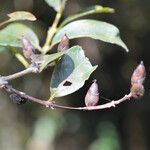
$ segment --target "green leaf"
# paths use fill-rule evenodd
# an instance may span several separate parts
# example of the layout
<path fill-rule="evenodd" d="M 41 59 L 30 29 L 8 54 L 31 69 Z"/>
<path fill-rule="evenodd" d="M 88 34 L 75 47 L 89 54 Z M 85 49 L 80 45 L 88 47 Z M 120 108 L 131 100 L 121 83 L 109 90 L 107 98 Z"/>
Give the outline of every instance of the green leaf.
<path fill-rule="evenodd" d="M 0 26 L 2 26 L 8 23 L 15 21 L 24 20 L 35 21 L 36 19 L 36 18 L 32 13 L 24 11 L 16 11 L 14 12 L 6 15 L 10 18 L 9 19 L 0 23 Z"/>
<path fill-rule="evenodd" d="M 48 55 L 44 55 L 42 59 L 42 63 L 40 65 L 40 69 L 39 67 L 40 72 L 50 63 L 64 55 L 64 54 L 68 52 L 66 51 L 62 51 L 64 52 L 59 52 L 54 54 Z"/>
<path fill-rule="evenodd" d="M 1 30 L 0 31 L 0 45 L 3 46 L 21 47 L 22 47 L 22 45 L 20 41 L 20 40 L 23 35 L 32 43 L 35 48 L 39 49 L 40 45 L 39 47 L 39 41 L 37 35 L 33 32 L 31 28 L 30 28 L 25 25 L 18 23 L 13 23 L 9 25 Z"/>
<path fill-rule="evenodd" d="M 8 48 L 6 47 L 0 46 L 0 53 L 8 50 Z"/>
<path fill-rule="evenodd" d="M 127 52 L 129 51 L 127 47 L 123 41 L 122 41 L 120 37 L 120 33 L 118 29 L 118 28 L 111 24 L 101 21 L 94 20 L 88 19 L 82 19 L 84 20 L 80 20 L 72 22 L 68 24 L 58 31 L 55 35 L 52 41 L 52 46 L 53 46 L 58 43 L 59 43 L 61 39 L 66 33 L 70 40 L 71 39 L 84 37 L 88 37 L 110 43 L 119 45 L 120 46 L 124 48 Z"/>
<path fill-rule="evenodd" d="M 52 99 L 55 97 L 59 97 L 67 95 L 72 93 L 76 91 L 82 87 L 93 71 L 98 67 L 96 66 L 93 67 L 88 59 L 87 57 L 86 59 L 84 52 L 81 47 L 77 46 L 73 46 L 75 47 L 70 48 L 66 54 L 61 58 L 56 66 L 52 75 L 50 86 L 51 98 Z"/>
<path fill-rule="evenodd" d="M 52 6 L 54 10 L 57 11 L 59 10 L 61 3 L 62 0 L 45 0 L 45 1 L 51 8 Z"/>
<path fill-rule="evenodd" d="M 15 11 L 15 12 L 8 14 L 7 13 L 8 17 L 10 17 L 9 21 L 25 20 L 34 21 L 36 20 L 36 18 L 32 13 L 24 11 Z"/>
<path fill-rule="evenodd" d="M 76 19 L 89 15 L 99 13 L 114 13 L 114 9 L 113 8 L 105 7 L 104 7 L 100 5 L 94 5 L 96 6 L 92 6 L 83 11 L 76 14 L 68 17 L 64 20 L 60 26 L 60 28 L 64 26 L 66 24 Z"/>

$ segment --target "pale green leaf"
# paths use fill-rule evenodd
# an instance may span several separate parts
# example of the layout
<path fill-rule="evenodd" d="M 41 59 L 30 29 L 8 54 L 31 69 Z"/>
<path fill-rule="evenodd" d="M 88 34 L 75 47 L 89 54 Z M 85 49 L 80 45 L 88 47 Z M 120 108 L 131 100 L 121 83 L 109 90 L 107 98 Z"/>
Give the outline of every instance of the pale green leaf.
<path fill-rule="evenodd" d="M 51 98 L 52 99 L 55 97 L 59 97 L 67 95 L 72 93 L 76 91 L 82 87 L 93 71 L 98 67 L 96 66 L 93 67 L 87 57 L 86 58 L 84 52 L 81 47 L 77 46 L 73 46 L 75 47 L 70 48 L 66 54 L 61 58 L 56 66 L 52 75 L 50 86 Z"/>
<path fill-rule="evenodd" d="M 92 6 L 83 11 L 76 14 L 68 17 L 64 20 L 60 26 L 60 28 L 64 26 L 66 24 L 76 19 L 89 15 L 99 13 L 113 13 L 114 11 L 114 9 L 113 8 L 105 7 L 104 7 L 100 5 L 94 5 L 96 6 Z"/>
<path fill-rule="evenodd" d="M 37 35 L 33 32 L 31 28 L 30 28 L 25 25 L 18 23 L 13 23 L 9 25 L 1 30 L 0 31 L 0 45 L 3 46 L 21 47 L 22 47 L 22 45 L 20 41 L 21 37 L 24 36 L 33 44 L 35 48 L 39 49 L 40 45 L 39 47 L 39 41 Z"/>
<path fill-rule="evenodd" d="M 7 14 L 10 19 L 8 20 L 11 21 L 24 20 L 35 21 L 36 19 L 36 18 L 32 13 L 24 11 L 17 11 L 9 14 Z"/>
<path fill-rule="evenodd" d="M 0 23 L 0 26 L 2 26 L 8 23 L 15 21 L 27 20 L 31 21 L 35 21 L 36 19 L 36 18 L 32 13 L 25 11 L 16 11 L 14 12 L 6 15 L 10 18 L 9 19 Z"/>
<path fill-rule="evenodd" d="M 88 19 L 82 19 L 84 20 L 80 20 L 72 22 L 68 24 L 58 31 L 55 35 L 52 41 L 52 46 L 60 42 L 61 39 L 66 33 L 70 40 L 71 39 L 85 37 L 89 37 L 95 39 L 114 44 L 116 44 L 124 48 L 127 52 L 129 51 L 127 47 L 123 41 L 121 40 L 120 35 L 119 29 L 115 26 L 111 24 L 101 21 L 94 20 Z"/>

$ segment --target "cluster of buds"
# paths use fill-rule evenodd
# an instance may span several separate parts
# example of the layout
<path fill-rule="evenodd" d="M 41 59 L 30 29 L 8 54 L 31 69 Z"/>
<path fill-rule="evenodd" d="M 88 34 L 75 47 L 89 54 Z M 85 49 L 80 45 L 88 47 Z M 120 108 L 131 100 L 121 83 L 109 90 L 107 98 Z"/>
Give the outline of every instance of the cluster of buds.
<path fill-rule="evenodd" d="M 141 62 L 134 71 L 131 78 L 131 92 L 133 97 L 135 98 L 139 98 L 143 96 L 144 94 L 144 90 L 145 92 L 143 84 L 146 76 L 145 66 L 144 65 L 142 60 Z"/>
<path fill-rule="evenodd" d="M 92 106 L 96 106 L 99 100 L 99 97 L 98 86 L 96 78 L 94 81 L 93 79 L 93 82 L 89 89 L 88 89 L 87 93 L 85 97 L 85 103 L 86 107 Z"/>

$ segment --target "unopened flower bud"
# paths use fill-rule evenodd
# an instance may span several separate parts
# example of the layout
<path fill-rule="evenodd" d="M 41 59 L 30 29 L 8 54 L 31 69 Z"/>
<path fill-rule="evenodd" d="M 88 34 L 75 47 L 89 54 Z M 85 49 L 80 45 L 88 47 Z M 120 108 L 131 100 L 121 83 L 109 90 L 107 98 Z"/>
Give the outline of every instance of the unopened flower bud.
<path fill-rule="evenodd" d="M 85 97 L 85 104 L 87 107 L 90 106 L 96 106 L 99 100 L 98 86 L 97 81 L 98 80 L 93 80 L 93 82 L 88 91 Z"/>
<path fill-rule="evenodd" d="M 132 85 L 131 90 L 132 96 L 137 99 L 138 98 L 142 97 L 144 95 L 145 89 L 144 91 L 144 86 L 143 85 L 139 83 L 136 83 Z"/>
<path fill-rule="evenodd" d="M 134 83 L 138 83 L 143 84 L 143 83 L 145 79 L 146 74 L 145 67 L 143 63 L 143 61 L 141 61 L 141 62 L 134 71 L 131 78 L 131 85 L 136 84 Z"/>
<path fill-rule="evenodd" d="M 59 44 L 58 45 L 58 52 L 59 52 L 69 49 L 69 39 L 67 35 L 65 34 L 62 38 Z"/>
<path fill-rule="evenodd" d="M 34 53 L 35 51 L 35 49 L 29 40 L 23 36 L 22 35 L 21 41 L 23 49 L 23 53 L 24 55 L 27 59 L 31 59 L 31 57 Z"/>
<path fill-rule="evenodd" d="M 10 99 L 16 104 L 20 105 L 26 103 L 26 99 L 23 98 L 19 95 L 15 93 L 13 93 L 10 95 Z"/>

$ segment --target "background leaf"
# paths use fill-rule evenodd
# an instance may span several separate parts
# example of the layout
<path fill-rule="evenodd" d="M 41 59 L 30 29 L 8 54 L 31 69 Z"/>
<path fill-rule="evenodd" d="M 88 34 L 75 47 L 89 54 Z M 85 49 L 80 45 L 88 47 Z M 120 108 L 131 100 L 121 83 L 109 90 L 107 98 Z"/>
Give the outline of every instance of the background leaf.
<path fill-rule="evenodd" d="M 6 47 L 0 46 L 0 53 L 6 51 L 7 51 L 8 48 Z"/>
<path fill-rule="evenodd" d="M 111 43 L 116 44 L 124 48 L 127 52 L 129 51 L 127 47 L 123 41 L 121 39 L 119 35 L 120 33 L 118 29 L 118 28 L 111 24 L 101 21 L 94 20 L 88 19 L 82 19 L 84 20 L 80 20 L 72 22 L 68 24 L 58 31 L 54 37 L 52 41 L 52 45 L 56 45 L 66 33 L 70 40 L 71 39 L 84 37 L 88 37 L 99 40 L 103 40 L 102 41 Z"/>
<path fill-rule="evenodd" d="M 52 6 L 54 10 L 57 11 L 58 11 L 59 8 L 61 4 L 61 0 L 45 0 L 45 1 L 51 8 Z"/>
<path fill-rule="evenodd" d="M 85 57 L 84 52 L 81 47 L 77 46 L 73 46 L 75 47 L 70 48 L 67 53 L 63 56 L 56 66 L 52 75 L 50 87 L 51 97 L 53 97 L 51 98 L 64 96 L 72 93 L 76 91 L 81 88 L 84 84 L 85 80 L 87 80 L 91 74 L 97 67 L 98 66 L 95 66 L 93 67 L 88 59 L 88 58 Z"/>
<path fill-rule="evenodd" d="M 76 14 L 68 17 L 64 20 L 60 26 L 60 28 L 64 26 L 66 24 L 74 20 L 88 15 L 98 13 L 113 13 L 114 11 L 114 9 L 113 8 L 105 7 L 104 7 L 100 5 L 94 5 L 96 6 L 92 6 L 83 11 Z"/>
<path fill-rule="evenodd" d="M 15 21 L 24 20 L 35 21 L 36 19 L 36 18 L 32 13 L 25 11 L 16 11 L 14 12 L 6 15 L 10 18 L 9 19 L 0 23 L 0 27 L 8 23 Z"/>
<path fill-rule="evenodd" d="M 31 28 L 30 28 L 25 25 L 18 23 L 13 23 L 9 25 L 1 30 L 0 31 L 0 45 L 3 46 L 21 47 L 22 47 L 20 40 L 23 35 L 33 44 L 35 48 L 39 49 L 40 45 L 39 47 L 39 41 L 37 35 L 33 32 Z"/>
<path fill-rule="evenodd" d="M 8 14 L 7 13 L 8 17 L 10 17 L 9 21 L 13 21 L 22 20 L 26 20 L 35 21 L 36 19 L 36 18 L 32 13 L 24 11 L 15 11 L 15 12 Z"/>

